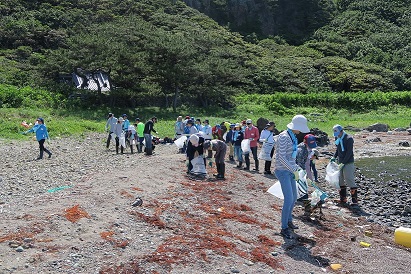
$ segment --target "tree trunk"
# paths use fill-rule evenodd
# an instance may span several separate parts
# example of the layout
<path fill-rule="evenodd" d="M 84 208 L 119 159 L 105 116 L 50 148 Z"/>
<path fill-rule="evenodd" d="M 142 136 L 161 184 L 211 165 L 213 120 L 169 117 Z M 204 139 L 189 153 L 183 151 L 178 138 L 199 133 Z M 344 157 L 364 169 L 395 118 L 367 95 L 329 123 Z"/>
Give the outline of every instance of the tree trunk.
<path fill-rule="evenodd" d="M 174 98 L 173 103 L 173 112 L 176 112 L 177 103 L 179 95 L 179 87 L 176 87 L 175 90 Z"/>

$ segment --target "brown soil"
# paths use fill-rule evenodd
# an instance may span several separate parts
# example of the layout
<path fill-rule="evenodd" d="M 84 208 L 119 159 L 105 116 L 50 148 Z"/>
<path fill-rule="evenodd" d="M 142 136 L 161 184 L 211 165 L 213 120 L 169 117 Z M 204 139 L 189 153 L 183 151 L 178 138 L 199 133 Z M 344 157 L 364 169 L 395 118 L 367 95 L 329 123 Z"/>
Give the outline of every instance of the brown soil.
<path fill-rule="evenodd" d="M 392 229 L 367 222 L 366 217 L 353 214 L 350 210 L 337 207 L 331 202 L 325 203 L 322 217 L 317 209 L 311 217 L 305 217 L 302 206 L 296 206 L 294 213 L 299 229 L 295 231 L 298 239 L 286 240 L 279 235 L 282 200 L 265 192 L 274 182 L 274 177 L 238 170 L 233 163 L 227 162 L 226 181 L 192 180 L 185 175 L 185 156 L 177 153 L 175 145 L 158 145 L 153 156 L 138 154 L 115 155 L 112 148 L 109 152 L 104 149 L 104 136 L 95 134 L 83 140 L 60 139 L 50 145 L 54 157 L 40 161 L 25 160 L 36 157 L 37 143 L 2 142 L 0 146 L 2 157 L 0 208 L 0 273 L 315 273 L 332 272 L 330 264 L 342 264 L 337 273 L 408 273 L 411 266 L 410 250 L 395 244 Z M 410 155 L 410 149 L 397 146 L 400 141 L 411 141 L 410 135 L 405 133 L 385 134 L 358 133 L 355 137 L 356 157 L 371 157 L 387 155 Z M 328 156 L 320 158 L 318 166 L 321 171 L 329 160 Z M 333 145 L 319 149 L 325 156 L 335 149 Z M 142 206 L 133 207 L 132 204 L 139 195 L 143 201 Z M 370 248 L 361 247 L 360 240 L 371 244 Z M 383 142 L 367 142 L 376 136 Z M 209 175 L 215 172 L 215 168 L 208 168 Z M 364 231 L 371 231 L 372 236 L 366 236 Z M 55 189 L 62 186 L 70 188 Z"/>

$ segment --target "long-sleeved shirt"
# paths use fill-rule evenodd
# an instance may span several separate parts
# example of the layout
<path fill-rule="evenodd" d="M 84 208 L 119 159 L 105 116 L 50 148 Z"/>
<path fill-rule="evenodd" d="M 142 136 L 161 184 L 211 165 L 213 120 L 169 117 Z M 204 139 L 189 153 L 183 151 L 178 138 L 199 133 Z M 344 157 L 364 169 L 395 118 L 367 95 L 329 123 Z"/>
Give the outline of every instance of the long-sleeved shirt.
<path fill-rule="evenodd" d="M 177 121 L 175 124 L 175 131 L 176 135 L 179 135 L 184 134 L 184 123 L 181 121 Z"/>
<path fill-rule="evenodd" d="M 244 134 L 244 139 L 248 139 L 252 138 L 252 140 L 250 140 L 250 147 L 257 147 L 257 142 L 259 139 L 259 131 L 257 127 L 253 126 L 251 128 L 249 127 L 246 128 Z"/>
<path fill-rule="evenodd" d="M 113 116 L 109 118 L 106 123 L 105 130 L 110 130 L 108 131 L 113 132 L 114 127 L 117 123 L 117 120 L 119 120 L 115 117 Z"/>
<path fill-rule="evenodd" d="M 265 140 L 265 142 L 272 144 L 274 143 L 274 133 L 272 131 L 265 129 L 263 129 L 260 136 L 260 141 Z"/>
<path fill-rule="evenodd" d="M 210 125 L 206 124 L 207 125 L 204 125 L 202 129 L 203 133 L 203 136 L 205 140 L 211 140 L 212 138 L 212 129 Z"/>
<path fill-rule="evenodd" d="M 288 170 L 291 172 L 297 171 L 299 167 L 296 162 L 296 159 L 292 157 L 293 151 L 293 142 L 290 136 L 289 135 L 288 131 L 283 131 L 283 132 L 279 134 L 277 141 L 275 145 L 276 158 L 275 163 L 275 170 Z"/>
<path fill-rule="evenodd" d="M 313 153 L 311 149 L 307 147 L 307 145 L 303 142 L 298 145 L 297 152 L 296 163 L 297 163 L 299 167 L 306 171 L 307 177 L 308 178 L 313 181 L 313 174 L 311 170 L 311 166 L 310 164 Z"/>
<path fill-rule="evenodd" d="M 234 146 L 240 146 L 241 148 L 241 143 L 244 138 L 244 133 L 240 130 L 235 130 L 233 134 L 233 138 Z"/>
<path fill-rule="evenodd" d="M 26 133 L 35 132 L 36 134 L 36 140 L 39 141 L 43 139 L 49 139 L 49 137 L 47 129 L 45 125 L 43 124 L 37 124 L 32 127 L 32 128 L 27 131 L 26 132 Z"/>
<path fill-rule="evenodd" d="M 123 122 L 123 131 L 127 131 L 129 126 L 130 126 L 130 123 L 128 119 L 125 119 Z"/>
<path fill-rule="evenodd" d="M 145 125 L 144 130 L 144 134 L 151 134 L 151 130 L 152 131 L 154 132 L 157 133 L 155 129 L 154 128 L 154 122 L 151 120 L 150 120 L 146 122 Z"/>
<path fill-rule="evenodd" d="M 341 143 L 337 145 L 337 149 L 334 155 L 334 159 L 338 157 L 338 162 L 344 164 L 353 163 L 354 161 L 354 155 L 353 148 L 354 140 L 352 136 L 347 134 L 343 137 L 342 141 L 344 147 L 344 151 L 342 151 Z"/>
<path fill-rule="evenodd" d="M 121 122 L 117 122 L 117 124 L 115 125 L 113 129 L 113 133 L 118 137 L 120 137 L 120 136 L 123 131 L 122 123 Z"/>

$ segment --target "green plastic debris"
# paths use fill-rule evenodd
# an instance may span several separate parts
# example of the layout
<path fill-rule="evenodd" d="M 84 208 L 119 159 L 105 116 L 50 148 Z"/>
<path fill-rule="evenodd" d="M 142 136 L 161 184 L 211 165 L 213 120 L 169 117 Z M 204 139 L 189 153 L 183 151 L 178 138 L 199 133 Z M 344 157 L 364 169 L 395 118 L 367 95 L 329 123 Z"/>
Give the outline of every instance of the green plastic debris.
<path fill-rule="evenodd" d="M 51 189 L 47 190 L 47 192 L 52 193 L 56 192 L 57 191 L 63 190 L 69 188 L 71 188 L 71 186 L 60 186 L 62 187 L 58 187 Z"/>

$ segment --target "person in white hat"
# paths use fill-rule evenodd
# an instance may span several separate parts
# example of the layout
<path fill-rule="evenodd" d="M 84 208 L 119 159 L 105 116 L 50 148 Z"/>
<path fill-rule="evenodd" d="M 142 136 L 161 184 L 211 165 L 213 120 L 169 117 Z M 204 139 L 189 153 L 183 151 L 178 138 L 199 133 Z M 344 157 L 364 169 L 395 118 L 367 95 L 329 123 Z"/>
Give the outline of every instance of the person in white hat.
<path fill-rule="evenodd" d="M 275 168 L 274 168 L 276 177 L 280 182 L 284 198 L 281 220 L 281 235 L 289 239 L 293 238 L 292 230 L 299 228 L 293 224 L 292 213 L 297 197 L 296 179 L 298 181 L 298 170 L 301 168 L 297 165 L 296 161 L 298 142 L 296 135 L 300 133 L 308 133 L 310 130 L 307 125 L 307 119 L 302 115 L 296 115 L 287 126 L 287 129 L 279 134 L 276 144 L 275 154 L 276 154 Z"/>
<path fill-rule="evenodd" d="M 202 137 L 197 134 L 192 134 L 188 139 L 187 147 L 186 152 L 186 164 L 188 169 L 187 170 L 187 174 L 189 174 L 193 168 L 193 166 L 191 162 L 196 156 L 196 155 L 200 156 L 204 154 L 204 150 L 203 145 L 205 141 L 203 137 Z M 205 157 L 204 159 L 204 165 L 206 164 Z"/>

